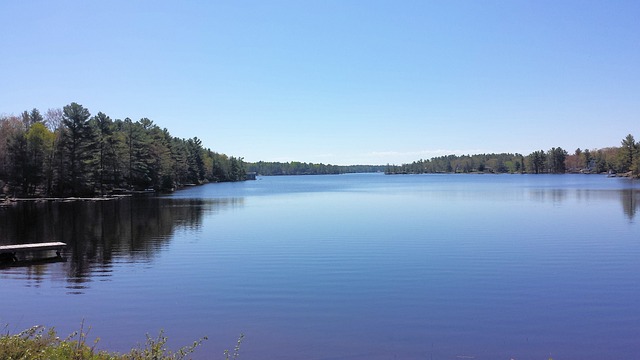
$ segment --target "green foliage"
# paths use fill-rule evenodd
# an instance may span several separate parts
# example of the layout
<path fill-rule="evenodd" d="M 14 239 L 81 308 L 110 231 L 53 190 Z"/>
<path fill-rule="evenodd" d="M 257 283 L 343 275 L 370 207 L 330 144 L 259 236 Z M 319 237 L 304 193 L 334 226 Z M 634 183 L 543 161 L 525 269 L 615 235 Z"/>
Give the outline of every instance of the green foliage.
<path fill-rule="evenodd" d="M 0 337 L 0 358 L 5 359 L 43 360 L 72 359 L 82 360 L 87 359 L 115 359 L 116 357 L 103 352 L 95 351 L 96 340 L 92 346 L 86 345 L 86 334 L 83 333 L 70 335 L 67 339 L 61 340 L 57 335 L 53 328 L 47 330 L 44 327 L 36 326 L 14 335 L 7 334 Z M 77 340 L 72 339 L 77 336 Z"/>
<path fill-rule="evenodd" d="M 27 148 L 27 172 L 25 175 L 26 189 L 28 193 L 35 193 L 37 184 L 41 184 L 47 174 L 45 171 L 48 167 L 48 163 L 49 157 L 54 148 L 55 136 L 42 122 L 35 122 L 29 129 L 26 134 Z"/>
<path fill-rule="evenodd" d="M 389 174 L 412 173 L 410 174 L 431 173 L 511 173 L 522 172 L 525 168 L 523 155 L 519 154 L 500 153 L 502 154 L 489 154 L 467 155 L 458 156 L 454 155 L 435 157 L 428 160 L 421 160 L 400 166 L 387 166 L 385 172 Z"/>
<path fill-rule="evenodd" d="M 90 329 L 85 332 L 83 324 L 80 331 L 73 333 L 64 339 L 58 338 L 55 329 L 36 326 L 13 335 L 6 333 L 0 337 L 0 359 L 31 360 L 179 360 L 186 359 L 208 338 L 204 337 L 175 351 L 168 349 L 167 344 L 168 339 L 162 330 L 156 338 L 147 335 L 145 344 L 133 348 L 126 354 L 113 353 L 96 349 L 99 339 L 89 342 L 88 334 Z M 233 351 L 232 359 L 237 359 L 239 356 L 240 346 L 245 335 L 241 334 Z M 224 354 L 226 360 L 230 359 L 230 351 L 225 349 Z"/>
<path fill-rule="evenodd" d="M 246 164 L 246 171 L 268 176 L 275 175 L 316 175 L 335 174 L 354 173 L 381 172 L 385 170 L 385 166 L 367 165 L 355 165 L 343 166 L 319 163 L 319 164 L 299 162 L 294 161 L 285 163 L 279 162 L 270 162 L 258 161 L 260 162 Z"/>
<path fill-rule="evenodd" d="M 640 146 L 630 134 L 622 140 L 621 146 L 588 151 L 577 149 L 572 156 L 559 146 L 546 151 L 535 151 L 528 155 L 504 153 L 498 154 L 448 155 L 397 166 L 354 165 L 344 166 L 298 162 L 267 162 L 245 163 L 243 159 L 214 152 L 204 148 L 199 138 L 183 139 L 171 136 L 167 129 L 161 129 L 147 117 L 135 122 L 128 118 L 113 120 L 101 112 L 92 117 L 87 108 L 72 102 L 61 110 L 49 109 L 46 121 L 38 110 L 24 111 L 20 116 L 0 117 L 0 193 L 25 196 L 47 195 L 52 196 L 79 196 L 106 195 L 126 191 L 144 190 L 171 191 L 186 185 L 228 181 L 244 181 L 247 171 L 263 175 L 311 175 L 385 171 L 390 174 L 411 173 L 564 173 L 568 171 L 630 173 L 640 177 Z"/>
<path fill-rule="evenodd" d="M 199 138 L 183 139 L 172 137 L 167 129 L 161 129 L 146 117 L 135 122 L 128 118 L 124 120 L 113 120 L 102 112 L 92 117 L 88 109 L 76 103 L 71 103 L 59 111 L 49 110 L 47 116 L 52 128 L 46 128 L 44 119 L 37 109 L 23 112 L 20 117 L 10 117 L 0 118 L 0 189 L 1 194 L 4 186 L 14 195 L 84 196 L 105 195 L 120 192 L 152 189 L 160 191 L 171 191 L 186 185 L 213 182 L 245 180 L 245 165 L 242 158 L 230 157 L 204 148 Z"/>
<path fill-rule="evenodd" d="M 621 143 L 621 147 L 618 153 L 617 160 L 617 171 L 622 173 L 630 171 L 638 175 L 639 160 L 640 144 L 636 143 L 634 137 L 630 134 L 623 139 Z"/>
<path fill-rule="evenodd" d="M 529 173 L 536 174 L 545 173 L 562 174 L 568 171 L 592 173 L 614 172 L 623 173 L 630 173 L 636 176 L 640 176 L 640 143 L 636 143 L 632 135 L 628 135 L 622 142 L 622 146 L 618 148 L 613 147 L 594 150 L 585 150 L 577 149 L 573 155 L 569 155 L 566 150 L 559 147 L 554 147 L 547 151 L 535 151 L 525 157 L 520 154 L 511 154 L 507 153 L 497 154 L 462 155 L 463 156 L 452 155 L 437 157 L 427 160 L 421 160 L 399 166 L 393 165 L 387 165 L 385 172 L 389 174 L 451 173 Z"/>
<path fill-rule="evenodd" d="M 122 359 L 134 360 L 151 359 L 161 359 L 172 360 L 185 359 L 189 354 L 193 353 L 200 344 L 208 338 L 205 337 L 188 346 L 183 347 L 174 352 L 166 348 L 168 339 L 165 335 L 163 331 L 161 331 L 157 338 L 152 338 L 147 333 L 147 340 L 144 347 L 132 349 L 129 354 L 122 355 Z"/>
<path fill-rule="evenodd" d="M 561 174 L 566 172 L 565 160 L 568 155 L 566 151 L 559 147 L 557 148 L 554 147 L 547 152 L 546 160 L 546 164 L 547 172 L 555 174 Z"/>
<path fill-rule="evenodd" d="M 93 132 L 88 122 L 91 113 L 81 105 L 75 103 L 71 103 L 63 108 L 63 116 L 62 120 L 63 126 L 60 154 L 62 160 L 59 179 L 60 183 L 59 190 L 63 195 L 72 195 L 74 196 L 90 194 L 91 184 L 89 181 L 91 177 L 93 168 L 92 162 L 95 145 L 93 136 Z"/>

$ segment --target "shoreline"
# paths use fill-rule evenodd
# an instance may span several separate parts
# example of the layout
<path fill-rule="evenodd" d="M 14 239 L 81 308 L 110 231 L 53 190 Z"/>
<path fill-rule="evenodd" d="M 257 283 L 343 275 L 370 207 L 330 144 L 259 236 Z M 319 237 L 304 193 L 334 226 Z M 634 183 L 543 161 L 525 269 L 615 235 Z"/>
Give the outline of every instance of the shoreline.
<path fill-rule="evenodd" d="M 15 197 L 17 198 L 6 197 L 0 201 L 0 206 L 10 206 L 18 203 L 29 202 L 39 203 L 50 202 L 65 202 L 88 201 L 96 202 L 99 201 L 106 201 L 117 200 L 133 196 L 135 194 L 124 194 L 120 195 L 112 195 L 100 197 L 66 197 L 62 198 L 54 197 L 39 197 L 27 198 Z"/>
<path fill-rule="evenodd" d="M 9 206 L 21 202 L 64 202 L 87 201 L 107 201 L 116 200 L 141 195 L 154 195 L 164 193 L 172 193 L 189 187 L 207 184 L 210 182 L 206 182 L 202 184 L 186 184 L 168 191 L 144 190 L 118 191 L 120 193 L 99 196 L 81 197 L 77 196 L 65 197 L 12 197 L 5 195 L 3 199 L 0 195 L 0 206 Z"/>

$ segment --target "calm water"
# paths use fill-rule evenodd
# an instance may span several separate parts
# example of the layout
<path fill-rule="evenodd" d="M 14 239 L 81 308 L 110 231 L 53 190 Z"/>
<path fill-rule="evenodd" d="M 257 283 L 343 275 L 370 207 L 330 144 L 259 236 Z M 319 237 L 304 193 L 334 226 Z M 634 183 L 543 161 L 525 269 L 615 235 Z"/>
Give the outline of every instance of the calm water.
<path fill-rule="evenodd" d="M 195 187 L 164 197 L 148 197 L 115 201 L 29 204 L 0 209 L 0 243 L 66 241 L 68 262 L 0 269 L 0 326 L 15 332 L 36 324 L 55 326 L 63 336 L 79 328 L 83 320 L 92 327 L 89 338 L 101 337 L 100 347 L 123 351 L 164 329 L 174 346 L 188 344 L 204 335 L 210 337 L 194 356 L 222 359 L 222 350 L 233 347 L 240 332 L 247 335 L 240 352 L 243 359 L 545 359 L 640 359 L 640 182 L 600 176 L 458 175 L 389 176 L 376 174 L 330 176 L 264 177 L 256 181 Z"/>

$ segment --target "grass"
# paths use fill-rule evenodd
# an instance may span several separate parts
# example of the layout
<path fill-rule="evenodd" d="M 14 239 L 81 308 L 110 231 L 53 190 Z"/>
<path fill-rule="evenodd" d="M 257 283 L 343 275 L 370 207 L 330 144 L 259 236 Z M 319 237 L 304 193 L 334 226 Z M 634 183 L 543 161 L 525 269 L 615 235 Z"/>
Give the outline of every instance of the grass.
<path fill-rule="evenodd" d="M 181 360 L 186 359 L 208 338 L 204 337 L 191 344 L 174 351 L 167 348 L 167 338 L 162 330 L 157 337 L 147 336 L 146 343 L 133 348 L 127 353 L 110 352 L 96 349 L 99 338 L 91 342 L 88 341 L 88 333 L 90 329 L 85 332 L 83 323 L 80 330 L 73 333 L 64 339 L 59 338 L 54 328 L 47 328 L 40 326 L 35 326 L 13 335 L 8 332 L 0 336 L 0 359 L 5 360 Z M 240 345 L 245 335 L 240 336 L 232 354 L 227 350 L 223 351 L 226 360 L 239 358 Z"/>

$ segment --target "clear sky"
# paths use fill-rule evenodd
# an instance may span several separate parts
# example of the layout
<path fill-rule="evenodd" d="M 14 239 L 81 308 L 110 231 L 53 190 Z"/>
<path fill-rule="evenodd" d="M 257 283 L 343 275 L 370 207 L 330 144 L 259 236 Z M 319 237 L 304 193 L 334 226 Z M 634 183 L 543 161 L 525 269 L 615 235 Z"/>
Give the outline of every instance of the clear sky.
<path fill-rule="evenodd" d="M 514 152 L 525 153 L 560 146 L 572 153 L 577 147 L 591 149 L 617 145 L 629 133 L 640 139 L 640 1 L 541 0 L 459 1 L 346 0 L 112 1 L 4 1 L 0 2 L 2 22 L 0 37 L 0 114 L 16 114 L 35 107 L 42 112 L 76 102 L 88 108 L 92 114 L 102 111 L 114 119 L 147 117 L 180 138 L 199 137 L 207 148 L 251 161 L 297 161 L 339 164 L 400 164 L 447 154 Z"/>

